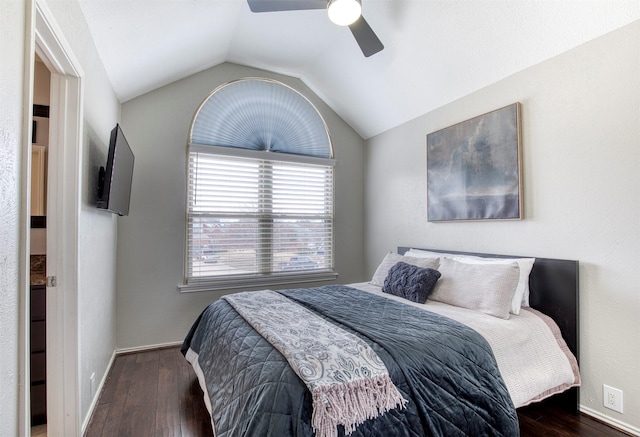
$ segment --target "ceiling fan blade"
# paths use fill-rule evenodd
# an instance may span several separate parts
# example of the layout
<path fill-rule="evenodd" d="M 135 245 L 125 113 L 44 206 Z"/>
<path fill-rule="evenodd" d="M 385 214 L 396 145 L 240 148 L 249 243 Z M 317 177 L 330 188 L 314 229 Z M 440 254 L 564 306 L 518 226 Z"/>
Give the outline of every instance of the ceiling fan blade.
<path fill-rule="evenodd" d="M 384 46 L 362 15 L 358 20 L 349 26 L 350 29 L 353 35 L 361 49 L 365 57 L 368 57 L 382 50 Z"/>
<path fill-rule="evenodd" d="M 251 11 L 254 12 L 264 12 L 285 11 L 302 10 L 323 9 L 327 9 L 327 0 L 247 0 Z"/>

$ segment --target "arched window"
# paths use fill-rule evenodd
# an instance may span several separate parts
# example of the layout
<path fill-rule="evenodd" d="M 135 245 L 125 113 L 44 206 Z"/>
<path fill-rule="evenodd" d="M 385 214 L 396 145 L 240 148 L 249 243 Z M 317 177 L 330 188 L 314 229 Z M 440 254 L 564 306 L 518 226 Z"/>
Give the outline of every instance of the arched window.
<path fill-rule="evenodd" d="M 333 271 L 334 182 L 332 145 L 326 124 L 314 106 L 297 91 L 277 81 L 259 78 L 247 78 L 228 83 L 217 88 L 205 99 L 196 112 L 190 129 L 188 154 L 186 281 L 189 288 L 226 288 L 259 284 L 284 284 L 307 280 L 335 279 Z"/>

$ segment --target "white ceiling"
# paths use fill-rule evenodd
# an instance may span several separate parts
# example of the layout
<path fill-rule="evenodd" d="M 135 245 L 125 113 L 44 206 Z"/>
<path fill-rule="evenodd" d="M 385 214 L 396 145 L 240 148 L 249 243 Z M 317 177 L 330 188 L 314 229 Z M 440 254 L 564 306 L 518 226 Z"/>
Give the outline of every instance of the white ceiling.
<path fill-rule="evenodd" d="M 226 61 L 264 69 L 300 78 L 365 139 L 380 133 L 640 18 L 640 0 L 363 0 L 363 15 L 386 47 L 383 51 L 368 58 L 363 56 L 348 28 L 332 24 L 323 10 L 262 13 L 251 13 L 245 0 L 79 0 L 97 48 L 118 97 L 124 102 L 154 89 Z"/>

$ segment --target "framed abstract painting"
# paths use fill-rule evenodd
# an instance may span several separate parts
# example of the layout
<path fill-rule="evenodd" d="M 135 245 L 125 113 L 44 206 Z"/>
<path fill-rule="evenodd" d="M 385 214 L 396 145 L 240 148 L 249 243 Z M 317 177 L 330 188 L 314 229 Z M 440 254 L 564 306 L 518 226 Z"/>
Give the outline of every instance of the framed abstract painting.
<path fill-rule="evenodd" d="M 427 135 L 427 221 L 484 220 L 517 220 L 522 218 L 523 208 L 521 124 L 520 117 L 520 103 L 515 103 L 510 105 L 431 133 Z"/>

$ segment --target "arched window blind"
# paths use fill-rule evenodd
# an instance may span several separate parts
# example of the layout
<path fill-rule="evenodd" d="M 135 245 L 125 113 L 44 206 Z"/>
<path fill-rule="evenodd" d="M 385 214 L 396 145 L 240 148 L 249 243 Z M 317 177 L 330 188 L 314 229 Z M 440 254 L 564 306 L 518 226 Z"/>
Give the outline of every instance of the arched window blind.
<path fill-rule="evenodd" d="M 191 128 L 189 140 L 187 219 L 186 277 L 187 289 L 229 288 L 259 284 L 285 284 L 308 280 L 323 280 L 336 278 L 333 269 L 334 186 L 332 145 L 326 124 L 314 106 L 303 96 L 288 86 L 272 80 L 251 78 L 231 82 L 214 90 L 197 109 Z"/>
<path fill-rule="evenodd" d="M 194 144 L 229 147 L 243 149 L 276 152 L 325 158 L 333 158 L 332 147 L 326 124 L 314 106 L 297 91 L 277 81 L 266 79 L 249 78 L 228 83 L 214 90 L 197 111 L 190 134 L 190 143 Z"/>

